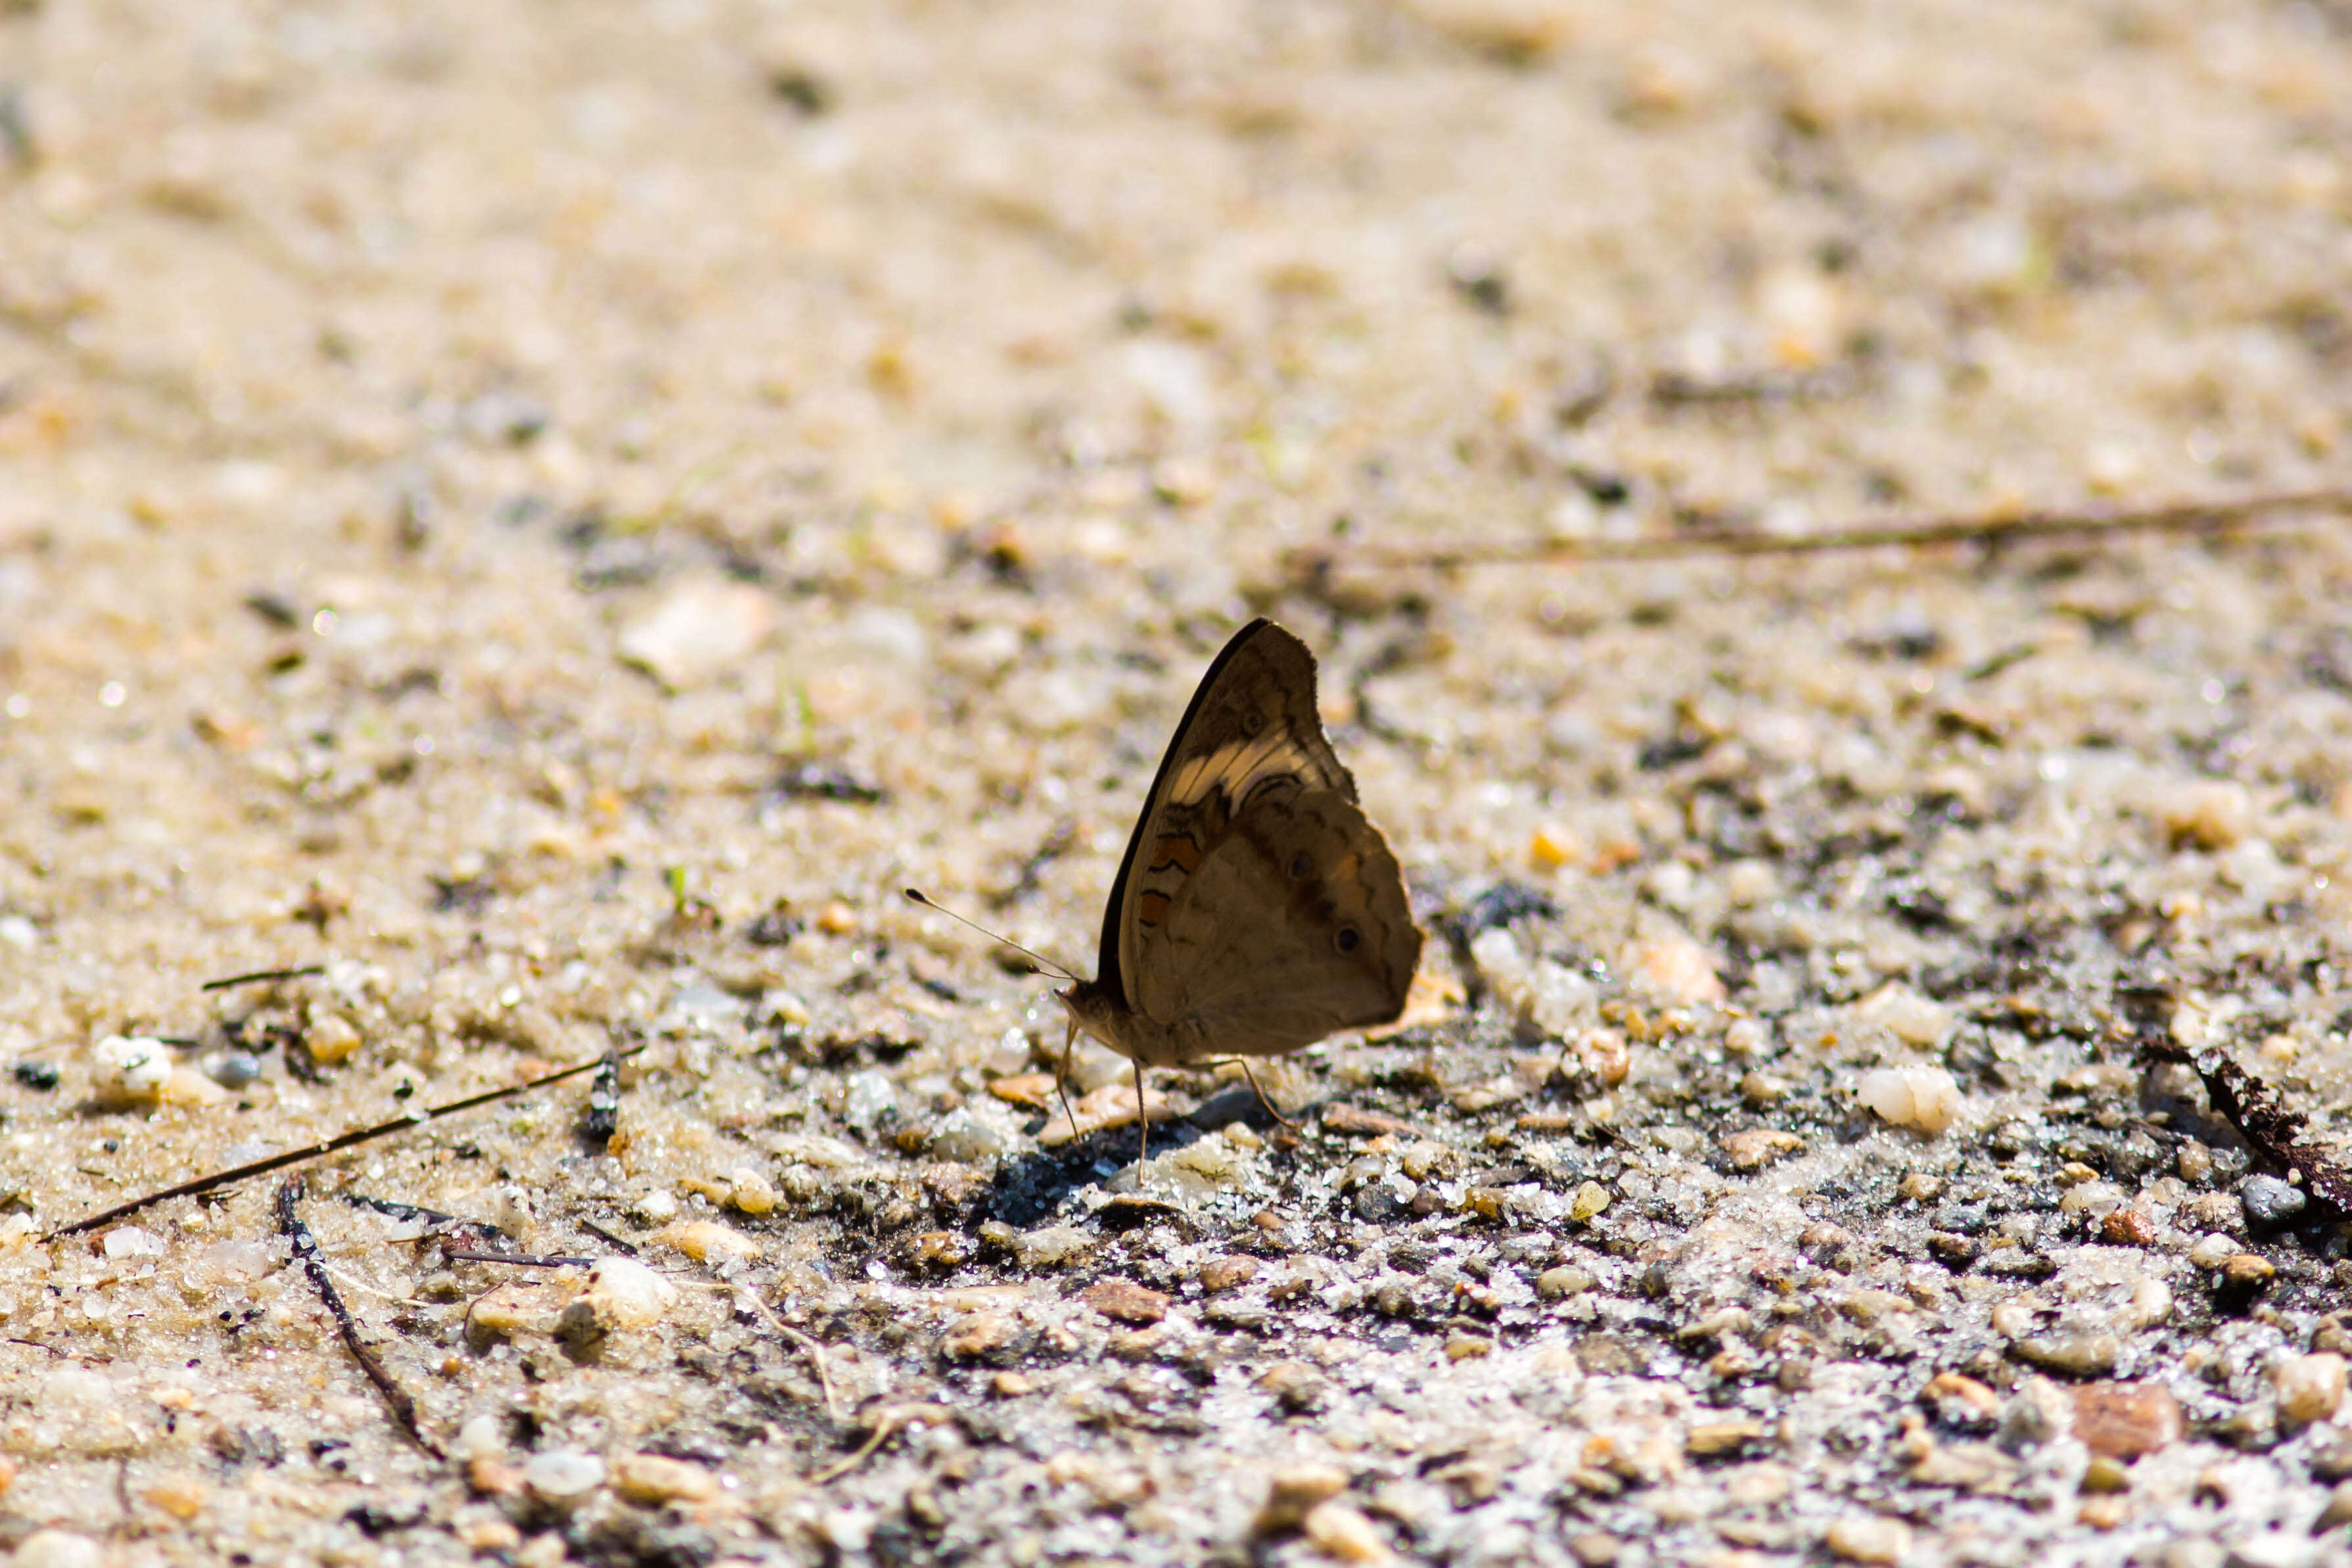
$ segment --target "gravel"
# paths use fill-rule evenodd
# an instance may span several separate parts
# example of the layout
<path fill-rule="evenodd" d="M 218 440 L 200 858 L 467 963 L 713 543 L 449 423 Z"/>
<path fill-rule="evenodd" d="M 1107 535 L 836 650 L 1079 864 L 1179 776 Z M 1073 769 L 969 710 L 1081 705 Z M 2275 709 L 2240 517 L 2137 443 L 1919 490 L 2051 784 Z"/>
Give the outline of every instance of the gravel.
<path fill-rule="evenodd" d="M 2339 1144 L 2352 937 L 2352 545 L 2316 512 L 2224 533 L 1837 552 L 1430 566 L 1412 552 L 1467 541 L 1619 540 L 2311 486 L 2341 474 L 2352 391 L 2343 289 L 2352 47 L 2314 7 L 1612 7 L 1462 0 L 1355 7 L 0 7 L 0 1537 L 19 1562 L 622 1562 L 2308 1563 L 2346 1550 L 2347 1237 L 2310 1185 L 2253 1160 L 2189 1070 L 2137 1065 L 2143 1038 L 2231 1056 Z M 1136 806 L 1202 665 L 1251 613 L 1276 615 L 1318 650 L 1326 721 L 1406 868 L 1431 958 L 1406 1023 L 1258 1067 L 1153 1073 L 1145 1166 L 1123 1061 L 1082 1043 L 1065 1116 L 1050 984 L 900 889 L 907 884 L 1082 971 Z M 137 1194 L 384 1121 L 402 1131 L 311 1165 L 301 1209 L 363 1345 L 436 1453 L 412 1442 L 274 1220 L 275 1176 L 43 1240 Z M 636 1046 L 597 1118 L 587 1077 L 425 1124 L 418 1111 Z"/>

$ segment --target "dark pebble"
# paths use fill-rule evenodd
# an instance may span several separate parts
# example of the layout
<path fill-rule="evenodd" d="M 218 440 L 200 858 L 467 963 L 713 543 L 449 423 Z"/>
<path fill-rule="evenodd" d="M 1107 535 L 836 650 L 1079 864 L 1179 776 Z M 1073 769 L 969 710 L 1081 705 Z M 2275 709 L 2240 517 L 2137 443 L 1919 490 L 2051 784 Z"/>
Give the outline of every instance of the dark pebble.
<path fill-rule="evenodd" d="M 2240 1188 L 2239 1196 L 2248 1225 L 2259 1228 L 2272 1228 L 2290 1223 L 2308 1206 L 2308 1196 L 2303 1190 L 2284 1181 L 2266 1174 L 2249 1177 Z"/>
<path fill-rule="evenodd" d="M 25 1088 L 45 1092 L 56 1089 L 61 1081 L 60 1069 L 53 1064 L 28 1060 L 16 1063 L 13 1069 L 16 1081 Z"/>

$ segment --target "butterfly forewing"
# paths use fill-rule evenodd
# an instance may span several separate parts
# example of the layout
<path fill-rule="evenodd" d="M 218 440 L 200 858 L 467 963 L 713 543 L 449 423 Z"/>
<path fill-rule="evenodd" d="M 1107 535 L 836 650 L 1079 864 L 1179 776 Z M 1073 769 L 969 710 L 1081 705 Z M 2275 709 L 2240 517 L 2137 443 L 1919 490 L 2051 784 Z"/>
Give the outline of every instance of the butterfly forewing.
<path fill-rule="evenodd" d="M 1170 903 L 1199 866 L 1210 845 L 1248 801 L 1266 791 L 1324 789 L 1355 799 L 1355 784 L 1323 736 L 1316 710 L 1313 656 L 1299 639 L 1273 622 L 1259 618 L 1237 632 L 1205 674 L 1167 750 L 1143 806 L 1108 905 L 1098 959 L 1097 983 L 1136 1008 L 1139 952 L 1163 926 Z"/>
<path fill-rule="evenodd" d="M 1143 1034 L 1187 1054 L 1266 1055 L 1297 1048 L 1339 1029 L 1387 1022 L 1400 1012 L 1421 950 L 1394 855 L 1356 804 L 1355 784 L 1323 736 L 1315 701 L 1315 661 L 1304 644 L 1282 627 L 1260 619 L 1235 635 L 1205 676 L 1171 742 L 1133 834 L 1107 910 L 1097 989 L 1155 1027 L 1117 1046 L 1136 1055 Z"/>

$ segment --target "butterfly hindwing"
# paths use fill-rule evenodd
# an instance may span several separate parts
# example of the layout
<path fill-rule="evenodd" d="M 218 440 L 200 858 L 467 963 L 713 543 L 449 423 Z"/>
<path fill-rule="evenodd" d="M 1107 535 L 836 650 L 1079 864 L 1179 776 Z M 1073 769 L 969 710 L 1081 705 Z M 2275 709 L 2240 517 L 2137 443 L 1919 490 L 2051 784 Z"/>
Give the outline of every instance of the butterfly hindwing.
<path fill-rule="evenodd" d="M 1163 932 L 1148 935 L 1138 986 L 1139 1012 L 1160 1021 L 1197 1020 L 1202 1038 L 1218 1054 L 1257 1056 L 1297 1050 L 1337 1030 L 1387 1023 L 1402 1010 L 1423 941 L 1410 916 L 1395 857 L 1356 804 L 1334 791 L 1265 794 L 1248 805 L 1218 838 L 1171 901 Z"/>

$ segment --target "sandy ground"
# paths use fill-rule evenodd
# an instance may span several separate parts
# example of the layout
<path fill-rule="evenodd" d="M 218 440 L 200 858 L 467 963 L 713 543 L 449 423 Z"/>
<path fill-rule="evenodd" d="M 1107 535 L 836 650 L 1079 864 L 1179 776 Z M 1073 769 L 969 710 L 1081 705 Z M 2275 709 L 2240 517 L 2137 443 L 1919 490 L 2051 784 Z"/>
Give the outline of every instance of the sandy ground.
<path fill-rule="evenodd" d="M 2263 1186 L 2187 1078 L 2129 1066 L 2135 1027 L 2226 1049 L 2331 1129 L 2352 1071 L 2352 546 L 2315 514 L 2223 539 L 1443 570 L 1382 561 L 1420 542 L 1814 531 L 1857 519 L 2322 485 L 2352 434 L 2352 19 L 2338 4 L 1660 5 L 1539 0 L 1061 5 L 17 3 L 0 8 L 0 1538 L 25 1563 L 1378 1562 L 2297 1564 L 2345 1556 L 2344 1237 Z M 895 894 L 908 881 L 1081 965 L 1141 790 L 1200 668 L 1250 613 L 1276 615 L 1318 647 L 1332 735 L 1407 867 L 1445 1005 L 1404 1034 L 1310 1051 L 1269 1075 L 1289 1131 L 1217 1071 L 1160 1075 L 1172 1110 L 1139 1173 L 1131 1126 L 1048 1148 L 1035 1077 L 1061 1035 L 1045 985 Z M 423 1439 L 404 1437 L 279 1234 L 272 1177 L 65 1241 L 45 1233 L 157 1185 L 633 1046 L 611 1142 L 588 1134 L 583 1079 L 314 1166 L 299 1210 Z M 529 1268 L 451 1258 L 499 1247 L 651 1268 Z M 205 980 L 310 964 L 322 973 L 203 992 Z"/>

